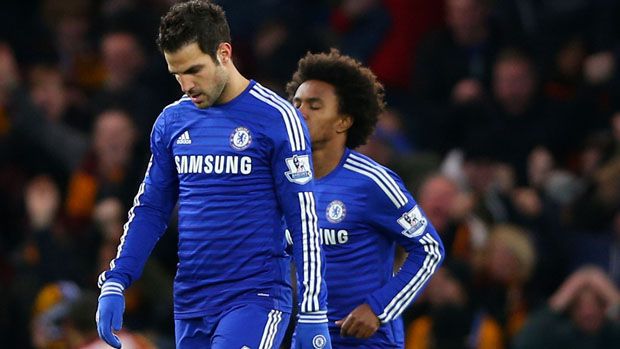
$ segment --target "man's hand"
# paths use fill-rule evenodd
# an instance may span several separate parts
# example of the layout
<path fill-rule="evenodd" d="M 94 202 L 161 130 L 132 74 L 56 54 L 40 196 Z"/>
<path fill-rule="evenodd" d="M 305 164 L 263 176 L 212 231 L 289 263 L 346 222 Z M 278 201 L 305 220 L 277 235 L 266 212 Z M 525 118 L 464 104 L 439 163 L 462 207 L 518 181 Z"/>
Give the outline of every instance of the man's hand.
<path fill-rule="evenodd" d="M 119 338 L 111 332 L 113 331 L 119 331 L 122 327 L 123 314 L 125 305 L 123 293 L 123 287 L 120 283 L 112 281 L 106 281 L 103 286 L 99 298 L 96 316 L 97 328 L 99 337 L 112 347 L 119 349 L 121 348 L 121 343 Z"/>
<path fill-rule="evenodd" d="M 325 312 L 321 313 L 300 314 L 295 331 L 295 349 L 331 349 L 331 338 L 329 333 L 327 320 Z"/>
<path fill-rule="evenodd" d="M 343 319 L 336 321 L 336 325 L 340 327 L 341 329 L 340 333 L 342 337 L 348 336 L 365 339 L 370 337 L 378 330 L 381 325 L 381 323 L 379 319 L 368 304 L 362 304 L 354 309 L 348 316 Z"/>

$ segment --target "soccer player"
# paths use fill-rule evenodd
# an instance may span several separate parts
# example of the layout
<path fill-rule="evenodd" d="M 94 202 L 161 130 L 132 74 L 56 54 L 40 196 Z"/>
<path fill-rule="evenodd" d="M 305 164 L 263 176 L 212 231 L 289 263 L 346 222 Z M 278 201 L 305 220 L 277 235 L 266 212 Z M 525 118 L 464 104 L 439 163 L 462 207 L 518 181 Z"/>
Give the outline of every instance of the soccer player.
<path fill-rule="evenodd" d="M 287 87 L 288 96 L 301 112 L 308 125 L 312 146 L 319 226 L 327 265 L 325 277 L 328 289 L 328 310 L 329 326 L 333 348 L 402 348 L 405 342 L 400 314 L 420 293 L 440 264 L 444 255 L 443 245 L 431 223 L 395 173 L 352 149 L 365 143 L 371 133 L 384 106 L 384 91 L 372 72 L 353 59 L 333 50 L 329 53 L 309 54 L 300 60 L 297 69 Z M 395 244 L 401 245 L 409 254 L 398 274 L 393 275 Z"/>
<path fill-rule="evenodd" d="M 110 345 L 120 349 L 121 343 L 112 331 L 120 331 L 124 306 L 123 291 L 140 276 L 145 262 L 165 228 L 172 210 L 178 202 L 179 218 L 178 267 L 174 283 L 175 336 L 178 348 L 279 348 L 291 313 L 290 257 L 285 252 L 286 240 L 281 228 L 282 216 L 292 230 L 295 243 L 294 254 L 301 282 L 300 312 L 298 334 L 304 348 L 331 348 L 327 324 L 323 260 L 316 222 L 310 143 L 305 122 L 292 105 L 261 85 L 242 76 L 233 64 L 229 28 L 222 8 L 207 1 L 194 0 L 173 5 L 161 21 L 157 42 L 165 57 L 168 69 L 177 80 L 185 95 L 163 109 L 153 127 L 150 144 L 152 155 L 125 225 L 116 256 L 99 278 L 100 294 L 97 315 L 99 335 Z"/>

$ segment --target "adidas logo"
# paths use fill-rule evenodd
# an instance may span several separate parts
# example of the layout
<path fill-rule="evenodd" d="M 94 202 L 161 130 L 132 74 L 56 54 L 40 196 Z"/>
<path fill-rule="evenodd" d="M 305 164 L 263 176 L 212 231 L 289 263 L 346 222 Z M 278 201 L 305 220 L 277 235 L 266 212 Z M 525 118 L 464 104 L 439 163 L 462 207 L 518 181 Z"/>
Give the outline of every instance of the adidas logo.
<path fill-rule="evenodd" d="M 191 139 L 188 131 L 185 131 L 184 133 L 180 135 L 176 142 L 178 144 L 191 144 Z"/>

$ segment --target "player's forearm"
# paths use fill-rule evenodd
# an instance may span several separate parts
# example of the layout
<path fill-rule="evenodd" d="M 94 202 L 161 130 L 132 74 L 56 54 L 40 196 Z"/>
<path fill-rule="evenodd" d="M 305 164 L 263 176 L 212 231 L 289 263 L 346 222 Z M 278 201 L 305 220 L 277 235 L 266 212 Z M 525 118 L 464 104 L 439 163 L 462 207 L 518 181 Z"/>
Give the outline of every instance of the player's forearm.
<path fill-rule="evenodd" d="M 303 247 L 301 241 L 295 242 L 293 246 L 299 287 L 300 313 L 302 314 L 306 313 L 311 314 L 322 312 L 325 316 L 326 304 L 326 288 L 324 280 L 324 269 L 325 263 L 318 239 L 307 238 L 304 240 L 310 240 Z M 306 231 L 304 235 L 309 234 Z"/>
<path fill-rule="evenodd" d="M 443 260 L 444 254 L 443 245 L 439 239 L 430 234 L 425 234 L 420 240 L 420 247 L 425 253 L 412 253 L 410 252 L 403 266 L 397 275 L 391 279 L 388 283 L 368 297 L 366 301 L 378 317 L 382 323 L 386 323 L 398 317 L 420 293 Z"/>
<path fill-rule="evenodd" d="M 98 283 L 100 288 L 107 279 L 116 279 L 126 288 L 139 278 L 146 262 L 155 245 L 167 227 L 168 216 L 164 216 L 160 211 L 147 206 L 139 206 L 132 208 L 129 213 L 129 220 L 124 226 L 124 231 L 119 243 L 116 257 L 111 261 L 109 270 L 102 273 L 99 278 Z"/>
<path fill-rule="evenodd" d="M 290 227 L 292 231 L 294 257 L 296 264 L 298 278 L 300 287 L 299 291 L 300 301 L 300 313 L 303 314 L 307 313 L 312 314 L 326 311 L 326 289 L 324 279 L 324 271 L 325 265 L 324 256 L 321 250 L 321 246 L 318 232 L 314 196 L 312 192 L 298 192 L 298 198 L 301 212 L 298 224 L 294 224 L 295 228 Z"/>

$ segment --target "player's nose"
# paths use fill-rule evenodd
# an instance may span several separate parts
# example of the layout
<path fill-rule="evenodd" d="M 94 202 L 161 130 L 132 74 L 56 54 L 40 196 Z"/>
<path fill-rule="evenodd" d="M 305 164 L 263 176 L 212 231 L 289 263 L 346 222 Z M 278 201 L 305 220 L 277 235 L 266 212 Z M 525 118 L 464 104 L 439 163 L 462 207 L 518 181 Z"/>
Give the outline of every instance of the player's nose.
<path fill-rule="evenodd" d="M 307 110 L 302 104 L 298 109 L 300 112 L 303 118 L 307 121 L 309 118 L 307 111 Z"/>
<path fill-rule="evenodd" d="M 181 76 L 178 80 L 182 90 L 184 93 L 190 95 L 191 90 L 195 87 L 194 86 L 193 82 L 190 77 L 187 77 Z"/>

